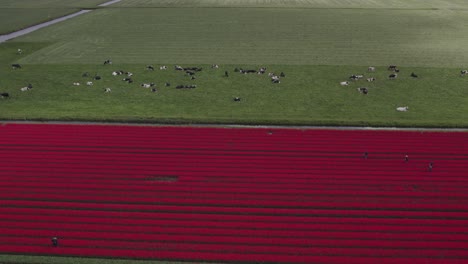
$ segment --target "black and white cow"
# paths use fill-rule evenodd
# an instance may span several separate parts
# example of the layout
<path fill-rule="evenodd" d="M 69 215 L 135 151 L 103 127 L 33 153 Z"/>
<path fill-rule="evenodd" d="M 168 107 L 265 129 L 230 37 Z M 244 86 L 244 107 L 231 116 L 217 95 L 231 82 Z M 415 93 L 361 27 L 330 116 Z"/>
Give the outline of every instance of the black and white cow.
<path fill-rule="evenodd" d="M 398 75 L 397 73 L 394 73 L 389 75 L 389 79 L 392 80 L 396 79 Z"/>
<path fill-rule="evenodd" d="M 25 87 L 20 88 L 21 91 L 24 92 L 32 89 L 32 87 L 27 86 Z"/>
<path fill-rule="evenodd" d="M 375 67 L 371 66 L 368 67 L 368 72 L 375 72 Z"/>
<path fill-rule="evenodd" d="M 113 62 L 109 59 L 107 60 L 105 60 L 103 64 L 106 65 L 111 65 L 112 63 Z"/>
<path fill-rule="evenodd" d="M 365 95 L 368 94 L 368 89 L 364 87 L 361 87 L 357 89 L 360 93 L 365 94 Z"/>
<path fill-rule="evenodd" d="M 154 71 L 154 67 L 151 65 L 147 65 L 146 68 L 148 70 Z"/>
<path fill-rule="evenodd" d="M 106 93 L 110 93 L 111 92 L 111 88 L 105 88 L 104 91 Z"/>
<path fill-rule="evenodd" d="M 144 88 L 148 88 L 156 86 L 155 85 L 155 83 L 142 83 L 140 86 Z"/>
<path fill-rule="evenodd" d="M 162 70 L 167 70 L 167 66 L 163 65 L 164 66 L 160 66 L 159 69 Z"/>
<path fill-rule="evenodd" d="M 413 71 L 410 76 L 414 78 L 418 78 L 418 74 L 417 76 Z"/>
<path fill-rule="evenodd" d="M 9 98 L 9 93 L 5 93 L 7 92 L 3 93 L 0 93 L 0 98 Z"/>
<path fill-rule="evenodd" d="M 369 82 L 372 82 L 376 80 L 376 78 L 372 77 L 366 79 L 368 83 Z"/>
<path fill-rule="evenodd" d="M 462 76 L 467 75 L 468 74 L 468 70 L 461 70 L 460 72 Z"/>
<path fill-rule="evenodd" d="M 397 66 L 395 65 L 390 65 L 388 68 L 388 70 L 395 71 L 397 68 Z"/>
<path fill-rule="evenodd" d="M 234 100 L 236 102 L 240 102 L 241 100 L 241 98 L 239 97 L 234 97 L 233 101 Z"/>
<path fill-rule="evenodd" d="M 21 69 L 22 68 L 20 64 L 11 64 L 11 67 L 14 69 Z"/>

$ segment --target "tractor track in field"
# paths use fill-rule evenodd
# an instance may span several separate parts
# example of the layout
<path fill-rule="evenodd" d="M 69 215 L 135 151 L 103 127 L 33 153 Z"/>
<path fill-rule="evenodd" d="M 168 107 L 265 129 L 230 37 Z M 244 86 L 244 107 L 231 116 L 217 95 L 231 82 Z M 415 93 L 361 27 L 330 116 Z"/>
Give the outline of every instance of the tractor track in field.
<path fill-rule="evenodd" d="M 13 32 L 8 34 L 0 35 L 0 43 L 2 43 L 15 38 L 25 35 L 42 28 L 61 22 L 80 15 L 93 11 L 94 10 L 84 9 L 77 12 L 57 18 L 49 21 L 28 27 L 18 31 Z M 112 0 L 98 5 L 98 7 L 103 7 L 122 1 L 120 0 Z"/>

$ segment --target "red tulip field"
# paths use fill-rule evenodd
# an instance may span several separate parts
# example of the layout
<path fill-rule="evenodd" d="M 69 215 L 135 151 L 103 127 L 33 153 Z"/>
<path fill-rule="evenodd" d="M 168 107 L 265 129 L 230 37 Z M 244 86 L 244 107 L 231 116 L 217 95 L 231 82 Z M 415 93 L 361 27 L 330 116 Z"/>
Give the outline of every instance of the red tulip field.
<path fill-rule="evenodd" d="M 354 263 L 358 264 L 395 263 L 468 263 L 468 133 L 426 131 L 205 127 L 95 125 L 25 124 L 7 123 L 0 126 L 0 254 L 17 254 L 190 261 L 197 262 L 274 263 Z M 58 246 L 52 246 L 51 237 L 58 237 Z"/>

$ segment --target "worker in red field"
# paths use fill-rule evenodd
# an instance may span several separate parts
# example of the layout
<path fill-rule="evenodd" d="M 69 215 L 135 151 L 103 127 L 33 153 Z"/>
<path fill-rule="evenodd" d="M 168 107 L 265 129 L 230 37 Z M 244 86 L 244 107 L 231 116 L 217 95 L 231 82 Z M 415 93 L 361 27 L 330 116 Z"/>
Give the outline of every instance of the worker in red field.
<path fill-rule="evenodd" d="M 430 162 L 428 166 L 428 171 L 431 172 L 433 168 L 433 162 Z"/>
<path fill-rule="evenodd" d="M 364 152 L 364 156 L 363 154 L 364 159 L 367 159 L 368 157 L 368 152 Z"/>
<path fill-rule="evenodd" d="M 405 161 L 406 163 L 410 160 L 409 159 L 408 155 L 405 155 Z"/>
<path fill-rule="evenodd" d="M 59 246 L 58 245 L 58 238 L 54 236 L 53 238 L 52 236 L 51 242 L 52 240 L 52 245 L 55 247 Z"/>

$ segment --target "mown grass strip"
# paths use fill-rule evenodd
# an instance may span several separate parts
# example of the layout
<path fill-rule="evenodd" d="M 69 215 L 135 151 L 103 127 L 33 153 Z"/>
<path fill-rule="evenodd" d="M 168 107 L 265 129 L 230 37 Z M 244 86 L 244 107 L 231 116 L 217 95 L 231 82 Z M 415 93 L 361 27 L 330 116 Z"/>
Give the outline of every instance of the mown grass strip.
<path fill-rule="evenodd" d="M 86 258 L 68 257 L 46 256 L 39 256 L 17 255 L 0 255 L 0 263 L 5 264 L 197 264 L 192 262 L 183 262 L 163 261 L 141 260 L 110 259 Z"/>

